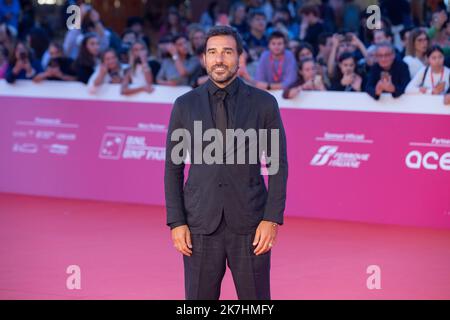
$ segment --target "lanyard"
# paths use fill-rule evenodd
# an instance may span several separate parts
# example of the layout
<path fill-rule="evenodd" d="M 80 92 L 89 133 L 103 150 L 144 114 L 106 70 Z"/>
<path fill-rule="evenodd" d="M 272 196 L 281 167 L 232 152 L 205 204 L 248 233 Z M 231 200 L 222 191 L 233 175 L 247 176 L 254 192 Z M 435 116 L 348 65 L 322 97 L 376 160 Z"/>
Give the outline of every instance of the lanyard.
<path fill-rule="evenodd" d="M 282 70 L 284 61 L 284 53 L 281 57 L 279 61 L 277 70 L 275 70 L 274 65 L 274 59 L 272 53 L 270 55 L 270 63 L 274 81 L 276 83 L 280 82 L 282 74 Z"/>
<path fill-rule="evenodd" d="M 434 78 L 432 70 L 431 71 L 431 78 L 432 88 L 435 88 L 434 82 Z M 444 72 L 444 68 L 443 67 L 440 75 L 440 79 L 438 83 L 440 83 L 442 81 Z"/>

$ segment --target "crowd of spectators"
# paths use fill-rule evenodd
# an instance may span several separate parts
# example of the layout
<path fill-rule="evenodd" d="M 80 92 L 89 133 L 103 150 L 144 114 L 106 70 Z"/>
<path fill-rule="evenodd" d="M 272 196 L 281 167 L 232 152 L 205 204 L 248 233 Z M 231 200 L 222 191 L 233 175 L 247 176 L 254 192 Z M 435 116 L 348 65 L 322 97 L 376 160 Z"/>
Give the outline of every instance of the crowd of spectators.
<path fill-rule="evenodd" d="M 249 84 L 264 90 L 282 90 L 284 98 L 292 100 L 308 90 L 366 92 L 376 100 L 384 93 L 389 93 L 395 98 L 405 94 L 443 95 L 445 104 L 450 104 L 450 16 L 447 2 L 442 0 L 379 0 L 381 18 L 374 27 L 367 27 L 372 14 L 353 0 L 262 0 L 230 1 L 226 10 L 213 0 L 198 21 L 191 21 L 175 7 L 171 7 L 158 31 L 150 38 L 144 18 L 128 17 L 125 29 L 118 33 L 105 26 L 98 11 L 89 4 L 81 4 L 81 28 L 68 30 L 60 41 L 25 14 L 19 0 L 0 0 L 0 77 L 12 84 L 18 79 L 27 79 L 37 83 L 45 80 L 60 81 L 78 81 L 86 84 L 90 93 L 95 94 L 103 84 L 119 83 L 121 95 L 130 95 L 140 92 L 152 93 L 154 84 L 169 86 L 198 86 L 206 82 L 208 78 L 203 62 L 206 32 L 214 25 L 230 25 L 238 31 L 244 41 L 244 50 L 239 61 L 239 76 Z M 423 10 L 412 10 L 419 4 Z"/>

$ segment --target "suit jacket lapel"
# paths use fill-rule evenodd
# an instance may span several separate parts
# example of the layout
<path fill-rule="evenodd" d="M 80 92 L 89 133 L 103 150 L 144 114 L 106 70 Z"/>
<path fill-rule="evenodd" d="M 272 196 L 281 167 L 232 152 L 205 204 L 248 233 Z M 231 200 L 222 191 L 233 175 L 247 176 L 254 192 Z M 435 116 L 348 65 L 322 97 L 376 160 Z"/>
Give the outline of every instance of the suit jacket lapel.
<path fill-rule="evenodd" d="M 203 132 L 211 128 L 214 128 L 213 120 L 211 112 L 211 108 L 209 104 L 209 94 L 207 88 L 207 82 L 205 83 L 199 87 L 198 95 L 199 97 L 198 104 L 200 120 L 202 120 L 202 128 Z"/>

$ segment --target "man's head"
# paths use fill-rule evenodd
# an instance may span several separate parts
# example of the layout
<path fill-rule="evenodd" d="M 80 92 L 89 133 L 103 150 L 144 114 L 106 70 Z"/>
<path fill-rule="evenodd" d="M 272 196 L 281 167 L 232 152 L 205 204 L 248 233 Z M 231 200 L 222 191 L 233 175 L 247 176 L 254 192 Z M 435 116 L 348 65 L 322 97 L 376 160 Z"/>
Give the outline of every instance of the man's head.
<path fill-rule="evenodd" d="M 386 42 L 392 43 L 393 39 L 393 36 L 391 31 L 386 28 L 381 28 L 383 29 L 378 29 L 374 30 L 373 35 L 373 43 L 376 45 Z"/>
<path fill-rule="evenodd" d="M 182 34 L 178 34 L 173 37 L 172 42 L 175 46 L 178 54 L 182 56 L 186 56 L 189 53 L 188 40 L 186 36 Z"/>
<path fill-rule="evenodd" d="M 276 56 L 281 55 L 285 50 L 287 41 L 285 36 L 282 32 L 278 31 L 273 31 L 269 37 L 269 49 L 272 54 Z"/>
<path fill-rule="evenodd" d="M 241 37 L 234 28 L 227 26 L 215 26 L 209 30 L 206 36 L 204 62 L 209 77 L 219 86 L 224 87 L 236 77 L 239 66 L 239 57 L 243 51 L 243 46 Z"/>
<path fill-rule="evenodd" d="M 252 31 L 260 32 L 264 32 L 266 27 L 266 17 L 263 11 L 258 9 L 255 9 L 249 12 L 249 24 Z"/>
<path fill-rule="evenodd" d="M 378 44 L 376 48 L 376 59 L 378 63 L 382 69 L 389 70 L 391 67 L 394 61 L 395 57 L 395 50 L 392 44 L 388 42 L 384 42 L 379 44 Z"/>
<path fill-rule="evenodd" d="M 307 4 L 302 7 L 301 7 L 299 12 L 303 21 L 304 21 L 309 25 L 316 24 L 320 17 L 320 11 L 318 6 L 314 4 Z"/>

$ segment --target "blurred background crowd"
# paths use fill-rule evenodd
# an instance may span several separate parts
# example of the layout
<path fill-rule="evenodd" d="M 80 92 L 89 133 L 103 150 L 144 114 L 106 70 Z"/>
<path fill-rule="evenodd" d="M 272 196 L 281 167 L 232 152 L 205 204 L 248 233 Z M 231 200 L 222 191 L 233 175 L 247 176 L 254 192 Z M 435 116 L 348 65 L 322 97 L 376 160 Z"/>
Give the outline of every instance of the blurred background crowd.
<path fill-rule="evenodd" d="M 244 41 L 244 51 L 240 58 L 239 76 L 249 84 L 265 90 L 283 90 L 283 98 L 293 98 L 305 90 L 365 91 L 377 100 L 383 92 L 398 97 L 405 93 L 443 95 L 445 103 L 450 103 L 450 18 L 448 1 L 440 0 L 258 0 L 223 1 L 189 0 L 179 1 L 125 0 L 100 1 L 50 0 L 0 0 L 0 78 L 12 84 L 18 79 L 27 79 L 37 83 L 47 80 L 62 81 L 78 81 L 86 84 L 89 92 L 94 93 L 103 85 L 110 83 L 120 84 L 122 94 L 129 95 L 141 92 L 153 92 L 153 84 L 196 87 L 207 81 L 207 74 L 202 61 L 206 34 L 213 25 L 230 25 L 238 31 Z M 81 8 L 81 28 L 69 30 L 66 24 L 69 15 L 65 10 L 74 3 Z M 369 5 L 378 5 L 382 18 L 371 28 L 372 14 L 365 11 Z"/>

